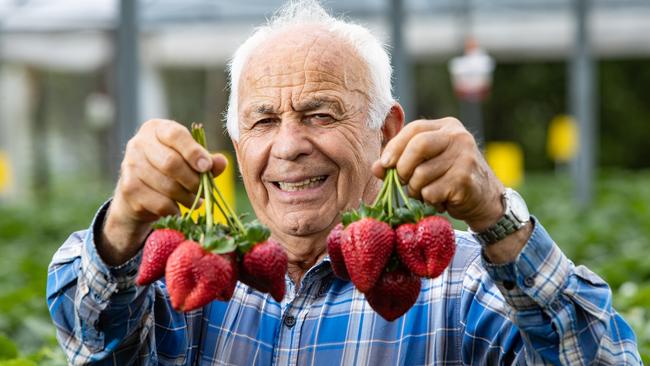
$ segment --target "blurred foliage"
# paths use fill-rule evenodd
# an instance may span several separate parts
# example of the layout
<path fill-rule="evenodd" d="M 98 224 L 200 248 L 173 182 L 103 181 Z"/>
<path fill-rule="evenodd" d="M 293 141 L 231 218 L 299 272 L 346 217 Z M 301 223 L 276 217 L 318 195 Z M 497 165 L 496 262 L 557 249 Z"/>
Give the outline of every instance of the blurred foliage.
<path fill-rule="evenodd" d="M 0 257 L 0 365 L 65 365 L 65 359 L 56 341 L 54 328 L 49 317 L 45 299 L 47 267 L 53 254 L 71 232 L 89 226 L 95 211 L 110 192 L 109 188 L 87 179 L 72 182 L 68 179 L 59 181 L 53 188 L 54 193 L 40 197 L 50 197 L 50 201 L 24 203 L 17 206 L 0 204 L 0 245 L 4 254 Z M 17 350 L 11 345 L 18 345 Z"/>
<path fill-rule="evenodd" d="M 577 265 L 585 265 L 605 279 L 613 290 L 613 306 L 633 327 L 638 339 L 639 349 L 646 364 L 650 362 L 650 257 L 645 255 L 650 247 L 650 171 L 633 172 L 618 170 L 602 171 L 596 186 L 595 201 L 589 209 L 581 210 L 572 198 L 574 190 L 571 182 L 567 177 L 548 175 L 530 175 L 520 190 L 530 206 L 530 210 L 540 221 L 569 258 Z"/>
<path fill-rule="evenodd" d="M 540 220 L 569 257 L 577 264 L 584 264 L 607 280 L 614 291 L 614 306 L 635 329 L 639 342 L 639 347 L 646 363 L 650 362 L 650 257 L 645 255 L 650 245 L 650 171 L 632 172 L 617 170 L 602 173 L 596 188 L 597 198 L 590 210 L 580 211 L 572 200 L 572 188 L 570 180 L 565 175 L 541 174 L 528 175 L 521 191 L 528 202 L 531 210 Z M 0 257 L 0 366 L 19 365 L 65 365 L 65 359 L 56 342 L 54 330 L 47 311 L 45 296 L 47 266 L 52 255 L 71 232 L 88 227 L 95 211 L 110 192 L 110 187 L 82 180 L 75 183 L 58 184 L 49 203 L 36 204 L 24 203 L 18 206 L 0 205 L 0 241 L 4 255 Z M 237 193 L 239 213 L 249 211 L 251 207 L 241 186 Z"/>
<path fill-rule="evenodd" d="M 493 85 L 490 97 L 484 104 L 484 128 L 486 141 L 503 140 L 514 141 L 522 144 L 525 154 L 525 165 L 527 169 L 537 170 L 552 168 L 552 163 L 546 155 L 546 136 L 549 122 L 555 115 L 568 113 L 567 78 L 567 65 L 563 62 L 500 63 L 498 59 L 493 78 Z M 650 83 L 650 60 L 646 59 L 631 60 L 600 60 L 597 67 L 596 114 L 599 126 L 597 154 L 600 165 L 610 167 L 637 168 L 650 168 L 650 161 L 643 153 L 646 142 L 650 140 L 650 104 L 645 89 Z M 458 104 L 454 96 L 446 63 L 426 61 L 415 65 L 414 74 L 417 117 L 436 118 L 459 115 Z"/>

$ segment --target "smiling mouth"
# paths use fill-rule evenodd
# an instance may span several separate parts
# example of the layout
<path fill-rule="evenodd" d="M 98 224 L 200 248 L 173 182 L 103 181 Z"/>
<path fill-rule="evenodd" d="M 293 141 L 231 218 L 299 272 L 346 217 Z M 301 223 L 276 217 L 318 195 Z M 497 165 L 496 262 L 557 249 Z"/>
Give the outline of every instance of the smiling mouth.
<path fill-rule="evenodd" d="M 293 182 L 287 182 L 281 181 L 273 182 L 280 190 L 288 192 L 294 192 L 309 189 L 315 188 L 321 186 L 328 177 L 324 175 L 322 176 L 318 176 L 305 179 L 301 181 Z"/>

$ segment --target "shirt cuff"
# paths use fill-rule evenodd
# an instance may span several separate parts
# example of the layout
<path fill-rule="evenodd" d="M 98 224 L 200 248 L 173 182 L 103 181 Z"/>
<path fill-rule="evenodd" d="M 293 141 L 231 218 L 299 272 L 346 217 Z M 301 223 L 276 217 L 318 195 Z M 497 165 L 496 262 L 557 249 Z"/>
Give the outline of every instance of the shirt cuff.
<path fill-rule="evenodd" d="M 105 263 L 99 255 L 96 248 L 96 238 L 101 238 L 104 222 L 111 200 L 103 204 L 97 213 L 92 223 L 91 229 L 87 231 L 81 256 L 82 266 L 82 275 L 89 289 L 94 295 L 96 299 L 100 302 L 108 301 L 114 293 L 121 292 L 134 286 L 139 265 L 141 261 L 142 253 L 142 249 L 132 258 L 123 264 L 116 266 L 110 266 Z"/>
<path fill-rule="evenodd" d="M 506 301 L 516 310 L 527 310 L 540 306 L 545 308 L 554 303 L 556 299 L 567 284 L 569 275 L 575 266 L 562 252 L 543 227 L 535 218 L 531 217 L 533 228 L 532 235 L 514 262 L 499 265 L 491 263 L 482 251 L 481 259 L 484 267 L 504 296 Z"/>

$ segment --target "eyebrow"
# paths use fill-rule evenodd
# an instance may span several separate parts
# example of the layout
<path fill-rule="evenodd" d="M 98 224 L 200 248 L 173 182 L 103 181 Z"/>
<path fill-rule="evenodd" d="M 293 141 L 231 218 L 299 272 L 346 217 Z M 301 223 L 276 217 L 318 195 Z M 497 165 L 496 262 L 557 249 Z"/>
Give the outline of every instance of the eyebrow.
<path fill-rule="evenodd" d="M 320 108 L 324 106 L 328 106 L 334 109 L 338 114 L 343 114 L 344 108 L 337 99 L 325 97 L 315 97 L 297 105 L 296 108 L 297 111 L 307 111 L 314 110 Z"/>
<path fill-rule="evenodd" d="M 259 114 L 270 114 L 274 113 L 275 109 L 273 105 L 271 104 L 259 104 L 261 105 L 254 106 L 252 109 L 253 112 Z"/>
<path fill-rule="evenodd" d="M 311 98 L 303 102 L 297 104 L 295 110 L 301 112 L 311 111 L 325 106 L 331 107 L 337 114 L 344 114 L 344 109 L 339 100 L 338 99 L 319 96 L 317 97 Z M 248 112 L 244 112 L 248 115 L 253 114 L 259 114 L 264 115 L 277 113 L 275 106 L 269 103 L 261 103 L 263 104 L 253 105 L 248 108 Z"/>

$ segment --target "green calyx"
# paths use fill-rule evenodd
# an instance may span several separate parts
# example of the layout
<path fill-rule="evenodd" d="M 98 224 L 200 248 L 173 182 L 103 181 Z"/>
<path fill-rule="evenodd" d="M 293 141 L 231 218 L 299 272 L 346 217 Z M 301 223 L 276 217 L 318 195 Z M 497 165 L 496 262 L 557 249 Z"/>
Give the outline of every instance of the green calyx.
<path fill-rule="evenodd" d="M 432 206 L 415 199 L 408 197 L 404 191 L 398 177 L 396 169 L 392 168 L 387 170 L 380 192 L 371 206 L 366 205 L 362 203 L 358 210 L 345 211 L 342 215 L 342 222 L 345 228 L 351 223 L 359 220 L 363 218 L 371 218 L 388 223 L 392 227 L 396 227 L 403 223 L 408 222 L 416 223 L 424 217 L 433 215 L 437 212 Z"/>

